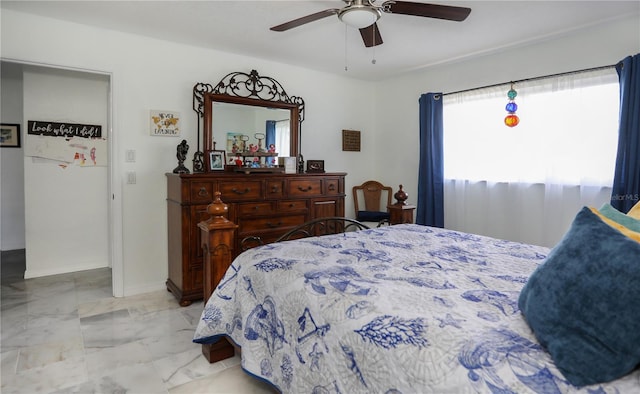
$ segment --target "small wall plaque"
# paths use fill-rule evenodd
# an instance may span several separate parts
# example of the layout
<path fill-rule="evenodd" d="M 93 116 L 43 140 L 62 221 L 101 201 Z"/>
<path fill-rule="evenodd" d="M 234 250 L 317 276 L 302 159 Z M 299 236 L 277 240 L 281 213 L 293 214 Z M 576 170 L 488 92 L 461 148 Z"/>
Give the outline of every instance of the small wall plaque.
<path fill-rule="evenodd" d="M 360 131 L 352 130 L 342 130 L 342 151 L 360 151 L 360 143 L 361 139 L 360 135 Z"/>
<path fill-rule="evenodd" d="M 150 134 L 153 136 L 180 136 L 180 116 L 179 112 L 171 111 L 150 110 Z"/>

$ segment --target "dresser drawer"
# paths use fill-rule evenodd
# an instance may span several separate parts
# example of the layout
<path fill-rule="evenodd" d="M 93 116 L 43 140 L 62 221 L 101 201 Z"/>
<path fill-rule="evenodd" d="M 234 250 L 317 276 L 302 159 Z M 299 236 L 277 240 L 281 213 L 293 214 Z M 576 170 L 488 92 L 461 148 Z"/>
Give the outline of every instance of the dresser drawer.
<path fill-rule="evenodd" d="M 308 208 L 307 204 L 307 200 L 286 200 L 282 201 L 277 201 L 277 212 L 289 212 L 306 211 Z"/>
<path fill-rule="evenodd" d="M 239 234 L 256 233 L 267 231 L 280 230 L 284 233 L 287 229 L 304 223 L 306 218 L 306 214 L 299 214 L 301 215 L 277 216 L 266 218 L 239 218 L 239 228 L 238 230 Z"/>
<path fill-rule="evenodd" d="M 272 214 L 275 212 L 272 202 L 252 202 L 250 203 L 243 203 L 237 204 L 238 215 L 245 216 L 257 215 Z"/>
<path fill-rule="evenodd" d="M 274 181 L 270 180 L 266 182 L 266 191 L 265 189 L 266 198 L 280 198 L 283 196 L 284 186 L 284 182 L 281 180 Z"/>
<path fill-rule="evenodd" d="M 340 194 L 340 183 L 339 179 L 325 179 L 326 190 L 326 194 L 329 195 L 336 195 Z"/>
<path fill-rule="evenodd" d="M 315 196 L 322 195 L 322 179 L 306 179 L 304 180 L 291 180 L 288 185 L 288 195 L 292 197 Z"/>
<path fill-rule="evenodd" d="M 205 202 L 209 203 L 213 201 L 213 196 L 214 186 L 213 182 L 191 182 L 190 187 L 190 194 L 192 202 Z"/>
<path fill-rule="evenodd" d="M 229 201 L 250 200 L 262 198 L 262 192 L 261 188 L 262 184 L 260 181 L 244 181 L 242 182 L 220 182 L 219 187 L 219 191 L 221 192 L 223 201 Z"/>

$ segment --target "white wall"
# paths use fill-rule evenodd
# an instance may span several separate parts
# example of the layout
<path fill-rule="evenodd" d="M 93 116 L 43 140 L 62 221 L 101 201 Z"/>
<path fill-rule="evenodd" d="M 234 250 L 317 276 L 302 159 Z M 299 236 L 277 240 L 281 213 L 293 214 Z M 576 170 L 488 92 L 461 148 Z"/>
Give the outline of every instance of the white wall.
<path fill-rule="evenodd" d="M 24 156 L 24 168 L 26 251 L 26 267 L 25 278 L 34 277 L 106 267 L 110 265 L 109 256 L 107 166 L 83 167 L 72 165 L 62 168 L 57 161 Z M 107 76 L 36 67 L 25 67 L 23 77 L 24 111 L 24 126 L 31 120 L 101 125 L 104 134 L 107 130 L 108 99 L 109 83 Z M 25 148 L 29 142 L 25 137 Z"/>
<path fill-rule="evenodd" d="M 302 149 L 305 159 L 324 159 L 327 171 L 347 171 L 347 190 L 371 175 L 370 161 L 374 159 L 374 125 L 372 99 L 374 84 L 258 59 L 172 43 L 4 10 L 1 15 L 1 58 L 111 73 L 113 92 L 114 175 L 115 208 L 121 206 L 122 215 L 114 218 L 116 228 L 122 227 L 121 239 L 113 241 L 122 245 L 122 254 L 114 254 L 114 265 L 122 263 L 123 294 L 128 295 L 162 288 L 167 277 L 166 173 L 176 167 L 175 147 L 184 137 L 191 147 L 186 165 L 191 168 L 191 158 L 196 148 L 196 116 L 192 109 L 192 89 L 196 82 L 217 82 L 229 72 L 257 70 L 260 74 L 276 78 L 290 95 L 303 97 L 306 105 L 306 117 L 302 126 Z M 180 138 L 149 136 L 149 109 L 175 110 L 181 113 L 184 121 Z M 363 151 L 357 154 L 341 151 L 341 129 L 363 130 Z M 136 150 L 136 163 L 124 163 L 124 152 L 130 149 Z M 137 173 L 137 183 L 133 185 L 124 184 L 129 170 Z M 351 200 L 347 199 L 347 213 L 353 210 Z"/>
<path fill-rule="evenodd" d="M 375 172 L 384 184 L 396 185 L 402 183 L 409 196 L 408 203 L 416 203 L 419 157 L 419 108 L 418 101 L 421 94 L 431 92 L 450 92 L 510 81 L 614 64 L 626 57 L 640 52 L 640 24 L 637 17 L 619 20 L 567 34 L 557 39 L 544 41 L 507 51 L 502 51 L 445 65 L 425 69 L 380 82 L 376 85 L 375 104 L 377 139 L 375 149 L 378 157 L 388 157 L 393 159 L 376 162 Z"/>
<path fill-rule="evenodd" d="M 0 250 L 4 251 L 25 248 L 25 222 L 24 177 L 23 155 L 24 149 L 24 139 L 21 137 L 21 148 L 0 148 L 0 213 Z M 22 73 L 22 67 L 9 64 L 3 64 L 1 70 L 1 103 L 0 114 L 2 123 L 12 123 L 21 125 L 21 133 L 25 132 L 22 126 L 23 112 L 23 103 L 22 94 L 23 90 Z"/>

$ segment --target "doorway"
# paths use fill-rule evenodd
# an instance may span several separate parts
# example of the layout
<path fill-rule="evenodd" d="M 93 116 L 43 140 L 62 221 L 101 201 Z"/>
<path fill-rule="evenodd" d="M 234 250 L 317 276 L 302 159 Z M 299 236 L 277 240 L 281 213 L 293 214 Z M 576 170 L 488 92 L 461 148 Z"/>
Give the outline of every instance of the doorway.
<path fill-rule="evenodd" d="M 4 234 L 22 230 L 26 261 L 25 278 L 88 270 L 105 267 L 112 269 L 112 290 L 115 297 L 123 294 L 122 269 L 114 261 L 119 260 L 114 252 L 114 207 L 115 195 L 112 185 L 113 164 L 112 101 L 112 77 L 110 73 L 81 70 L 46 65 L 2 60 L 3 83 L 6 69 L 12 70 L 11 77 L 22 76 L 19 83 L 2 84 L 4 111 L 6 98 L 5 86 L 12 88 L 13 108 L 18 100 L 23 103 L 20 114 L 3 111 L 2 122 L 19 123 L 22 127 L 22 139 L 20 159 L 7 162 L 4 148 L 2 161 L 3 167 L 2 190 L 23 190 L 23 224 L 19 223 L 20 215 L 6 215 L 4 202 L 2 210 L 2 251 L 13 246 L 5 242 Z M 100 125 L 104 141 L 106 158 L 101 165 L 91 166 L 73 159 L 61 161 L 33 152 L 33 136 L 27 133 L 27 120 Z M 22 180 L 5 176 L 5 164 L 14 173 L 23 173 Z M 13 223 L 7 223 L 5 218 L 10 216 Z"/>

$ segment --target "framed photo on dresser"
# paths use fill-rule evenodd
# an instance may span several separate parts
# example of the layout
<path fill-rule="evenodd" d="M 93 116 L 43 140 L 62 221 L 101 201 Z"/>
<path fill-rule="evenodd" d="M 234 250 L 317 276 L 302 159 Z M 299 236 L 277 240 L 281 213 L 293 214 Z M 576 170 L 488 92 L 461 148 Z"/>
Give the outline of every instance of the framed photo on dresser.
<path fill-rule="evenodd" d="M 225 168 L 226 159 L 226 155 L 224 150 L 213 150 L 209 152 L 209 171 L 223 171 Z"/>
<path fill-rule="evenodd" d="M 307 173 L 323 173 L 325 172 L 324 167 L 324 160 L 308 160 L 307 163 Z"/>

